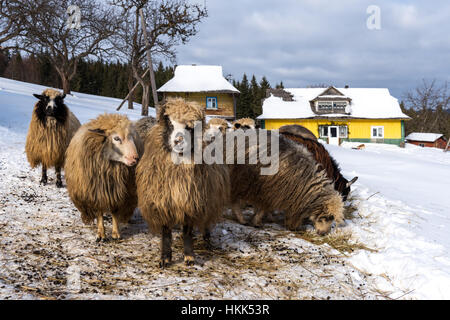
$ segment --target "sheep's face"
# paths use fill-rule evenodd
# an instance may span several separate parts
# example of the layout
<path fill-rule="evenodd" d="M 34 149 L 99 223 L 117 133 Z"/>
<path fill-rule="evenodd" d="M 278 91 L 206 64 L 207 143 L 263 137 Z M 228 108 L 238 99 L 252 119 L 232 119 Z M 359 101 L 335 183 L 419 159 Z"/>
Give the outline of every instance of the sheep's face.
<path fill-rule="evenodd" d="M 253 130 L 257 128 L 257 127 L 254 120 L 249 118 L 241 118 L 243 119 L 236 120 L 233 124 L 233 130 L 236 130 L 241 129 L 245 131 L 248 130 Z"/>
<path fill-rule="evenodd" d="M 344 178 L 342 176 L 339 182 L 338 180 L 338 190 L 341 194 L 344 202 L 345 201 L 346 201 L 351 190 L 350 186 L 358 179 L 358 177 L 354 177 L 352 180 L 348 181 Z"/>
<path fill-rule="evenodd" d="M 139 159 L 137 148 L 135 142 L 135 135 L 133 130 L 120 130 L 114 131 L 108 134 L 104 130 L 98 129 L 94 129 L 90 131 L 105 137 L 104 144 L 103 154 L 109 161 L 113 161 L 120 162 L 130 167 L 136 165 Z"/>
<path fill-rule="evenodd" d="M 334 220 L 334 216 L 330 215 L 320 215 L 314 222 L 314 226 L 316 230 L 316 232 L 320 235 L 324 235 L 330 232 L 332 224 Z"/>
<path fill-rule="evenodd" d="M 170 131 L 168 136 L 170 149 L 175 152 L 181 154 L 186 152 L 193 151 L 194 145 L 194 131 L 196 124 L 192 121 L 184 122 L 180 122 L 173 119 L 169 116 L 170 127 Z"/>
<path fill-rule="evenodd" d="M 240 129 L 245 130 L 243 131 L 255 129 L 255 126 L 250 124 L 246 124 L 242 125 L 239 123 L 235 123 L 233 126 L 234 130 Z"/>
<path fill-rule="evenodd" d="M 213 124 L 209 124 L 207 129 L 205 131 L 204 137 L 204 141 L 209 142 L 213 141 L 215 136 L 219 134 L 225 135 L 227 127 L 223 126 L 225 125 Z"/>
<path fill-rule="evenodd" d="M 60 122 L 64 122 L 67 116 L 67 108 L 64 103 L 65 94 L 61 95 L 58 95 L 50 97 L 46 95 L 33 94 L 35 97 L 39 99 L 36 110 L 39 119 L 43 122 L 45 122 L 47 117 L 51 117 L 55 119 Z"/>

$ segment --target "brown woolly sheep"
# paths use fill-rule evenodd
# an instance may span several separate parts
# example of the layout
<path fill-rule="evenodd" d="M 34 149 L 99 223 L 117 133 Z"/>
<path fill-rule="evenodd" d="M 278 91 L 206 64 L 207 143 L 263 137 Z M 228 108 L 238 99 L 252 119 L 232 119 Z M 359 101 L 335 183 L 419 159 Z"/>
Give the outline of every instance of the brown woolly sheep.
<path fill-rule="evenodd" d="M 233 204 L 242 199 L 252 204 L 258 217 L 269 211 L 282 210 L 286 213 L 285 222 L 289 229 L 296 229 L 308 220 L 313 223 L 318 234 L 324 234 L 330 231 L 333 220 L 340 224 L 343 220 L 343 204 L 341 196 L 334 189 L 325 172 L 320 170 L 318 165 L 306 148 L 280 136 L 279 141 L 279 171 L 273 175 L 261 175 L 260 170 L 263 166 L 259 161 L 257 165 L 248 164 L 234 165 L 231 175 L 232 186 L 231 191 L 231 200 Z M 268 137 L 267 150 L 271 150 L 271 142 Z M 249 155 L 249 148 L 246 146 L 246 154 Z M 267 130 L 269 135 L 276 134 Z"/>
<path fill-rule="evenodd" d="M 71 199 L 81 213 L 81 217 L 84 223 L 89 223 L 97 219 L 97 241 L 106 240 L 102 214 L 108 212 L 112 214 L 113 222 L 112 236 L 114 240 L 120 239 L 119 223 L 128 221 L 137 205 L 135 178 L 135 166 L 142 151 L 142 146 L 140 138 L 136 131 L 132 122 L 124 115 L 112 114 L 103 114 L 83 125 L 74 136 L 67 150 L 65 168 L 67 187 Z"/>
<path fill-rule="evenodd" d="M 151 129 L 146 140 L 144 154 L 136 169 L 136 176 L 138 199 L 138 206 L 151 231 L 162 233 L 160 266 L 164 268 L 171 263 L 172 255 L 171 243 L 172 239 L 172 228 L 176 225 L 183 225 L 184 260 L 186 265 L 194 264 L 193 240 L 192 235 L 194 226 L 203 231 L 220 218 L 223 209 L 229 199 L 229 173 L 226 165 L 220 165 L 194 164 L 192 153 L 194 148 L 202 147 L 202 137 L 193 135 L 194 127 L 201 125 L 204 133 L 204 111 L 196 104 L 179 98 L 167 100 L 165 104 L 159 107 L 158 114 L 158 124 Z M 186 161 L 177 164 L 173 160 L 173 156 L 181 156 Z M 185 152 L 190 152 L 191 156 L 186 156 Z"/>
<path fill-rule="evenodd" d="M 279 132 L 283 134 L 289 134 L 317 141 L 316 137 L 311 131 L 304 127 L 303 126 L 294 124 L 295 125 L 286 125 L 279 128 Z"/>
<path fill-rule="evenodd" d="M 135 124 L 136 130 L 143 141 L 145 141 L 145 139 L 147 135 L 150 130 L 157 122 L 155 118 L 150 116 L 146 116 L 138 120 Z"/>
<path fill-rule="evenodd" d="M 238 119 L 233 122 L 232 130 L 236 130 L 240 129 L 244 131 L 248 130 L 252 130 L 256 129 L 256 125 L 254 120 L 250 118 L 240 118 L 242 119 Z M 247 224 L 241 209 L 247 206 L 247 202 L 246 202 L 241 199 L 242 200 L 235 201 L 231 204 L 232 210 L 235 216 L 239 223 L 243 224 Z M 235 165 L 231 165 L 230 168 L 230 173 L 233 169 Z M 234 180 L 231 180 L 232 188 L 234 188 L 233 183 L 234 185 Z M 270 211 L 265 214 L 270 215 Z"/>
<path fill-rule="evenodd" d="M 317 163 L 321 164 L 321 169 L 325 170 L 328 177 L 334 183 L 334 187 L 342 196 L 345 202 L 351 190 L 350 187 L 359 177 L 355 177 L 350 181 L 349 181 L 343 177 L 341 173 L 338 165 L 333 158 L 321 143 L 316 140 L 309 139 L 303 136 L 285 131 L 281 134 L 285 137 L 293 141 L 306 147 L 313 156 Z"/>
<path fill-rule="evenodd" d="M 41 95 L 35 94 L 33 95 L 40 100 L 35 104 L 26 140 L 25 149 L 28 161 L 33 169 L 38 165 L 42 163 L 42 176 L 40 182 L 45 185 L 47 182 L 47 169 L 54 166 L 57 178 L 56 183 L 56 187 L 62 187 L 61 174 L 61 169 L 64 164 L 66 150 L 74 134 L 81 125 L 79 121 L 64 103 L 65 94 L 53 89 L 45 89 Z"/>

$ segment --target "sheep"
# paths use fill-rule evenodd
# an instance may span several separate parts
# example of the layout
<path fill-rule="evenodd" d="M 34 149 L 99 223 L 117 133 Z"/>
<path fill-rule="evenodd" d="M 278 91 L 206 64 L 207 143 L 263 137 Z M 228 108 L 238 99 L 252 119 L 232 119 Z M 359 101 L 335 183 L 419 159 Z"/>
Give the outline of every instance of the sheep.
<path fill-rule="evenodd" d="M 295 131 L 285 131 L 281 134 L 285 137 L 293 141 L 306 147 L 313 156 L 316 161 L 320 164 L 322 169 L 326 171 L 328 178 L 333 181 L 334 187 L 342 196 L 345 202 L 351 190 L 350 187 L 359 177 L 354 177 L 350 182 L 342 176 L 339 166 L 333 158 L 328 152 L 322 144 L 316 140 L 311 139 L 301 135 L 301 131 L 300 134 L 296 134 Z"/>
<path fill-rule="evenodd" d="M 205 115 L 201 107 L 193 102 L 187 102 L 181 98 L 171 98 L 158 108 L 157 123 L 150 131 L 145 142 L 144 154 L 136 169 L 136 177 L 138 200 L 138 206 L 151 231 L 162 233 L 160 267 L 164 268 L 171 264 L 172 256 L 172 228 L 177 225 L 183 225 L 184 263 L 189 266 L 194 264 L 193 240 L 192 236 L 193 228 L 197 227 L 201 232 L 207 229 L 220 218 L 223 209 L 229 199 L 230 190 L 229 173 L 226 165 L 214 164 L 194 164 L 192 155 L 182 156 L 185 161 L 178 163 L 174 162 L 172 157 L 181 155 L 194 149 L 196 145 L 202 147 L 202 137 L 195 136 L 193 132 L 195 127 L 204 133 Z"/>
<path fill-rule="evenodd" d="M 45 89 L 41 95 L 33 94 L 39 101 L 35 104 L 26 140 L 25 149 L 27 158 L 32 169 L 42 163 L 42 174 L 40 184 L 47 185 L 47 169 L 51 167 L 55 167 L 56 175 L 56 185 L 59 189 L 63 186 L 61 178 L 61 169 L 64 164 L 66 150 L 74 134 L 81 125 L 79 121 L 64 103 L 65 94 L 53 89 Z"/>
<path fill-rule="evenodd" d="M 242 118 L 234 121 L 232 127 L 233 131 L 240 129 L 244 131 L 249 130 L 253 130 L 257 128 L 254 120 L 250 118 Z M 239 223 L 243 224 L 247 224 L 241 209 L 245 207 L 249 204 L 241 199 L 231 203 L 232 211 Z M 234 165 L 230 165 L 230 171 L 233 171 Z M 271 213 L 267 212 L 266 214 L 271 217 Z M 234 188 L 233 185 L 234 181 L 232 179 L 232 188 Z M 255 219 L 257 217 L 255 214 Z"/>
<path fill-rule="evenodd" d="M 142 152 L 142 144 L 133 124 L 126 116 L 117 114 L 103 114 L 83 125 L 76 133 L 67 149 L 65 169 L 67 188 L 70 198 L 81 214 L 82 221 L 87 224 L 97 219 L 97 242 L 107 240 L 103 221 L 103 215 L 108 212 L 112 214 L 112 240 L 120 240 L 119 222 L 127 222 L 132 215 L 137 205 L 137 200 L 135 178 L 135 166 Z"/>
<path fill-rule="evenodd" d="M 150 130 L 157 122 L 155 118 L 150 116 L 146 116 L 138 120 L 135 124 L 136 129 L 138 133 L 142 140 L 144 142 L 147 135 Z"/>
<path fill-rule="evenodd" d="M 283 134 L 289 134 L 293 135 L 298 136 L 316 141 L 318 141 L 316 137 L 311 131 L 304 127 L 303 126 L 294 124 L 295 125 L 286 125 L 279 128 L 279 132 Z"/>
<path fill-rule="evenodd" d="M 231 171 L 231 202 L 236 203 L 241 199 L 250 203 L 255 207 L 257 219 L 267 212 L 277 210 L 282 210 L 286 213 L 285 223 L 288 228 L 294 230 L 309 220 L 314 226 L 318 234 L 322 235 L 329 232 L 333 221 L 339 223 L 343 222 L 343 201 L 338 192 L 333 189 L 332 182 L 327 177 L 325 171 L 321 170 L 309 151 L 304 147 L 279 135 L 279 171 L 273 175 L 260 175 L 260 169 L 264 166 L 259 162 L 255 164 L 247 164 L 235 165 Z M 270 138 L 266 149 L 271 150 Z M 246 154 L 249 155 L 249 147 L 246 147 Z M 266 131 L 270 135 L 275 132 Z"/>
<path fill-rule="evenodd" d="M 240 118 L 242 119 L 235 120 L 233 123 L 233 128 L 234 130 L 241 129 L 245 131 L 245 130 L 252 129 L 256 129 L 257 127 L 254 120 L 250 118 Z"/>

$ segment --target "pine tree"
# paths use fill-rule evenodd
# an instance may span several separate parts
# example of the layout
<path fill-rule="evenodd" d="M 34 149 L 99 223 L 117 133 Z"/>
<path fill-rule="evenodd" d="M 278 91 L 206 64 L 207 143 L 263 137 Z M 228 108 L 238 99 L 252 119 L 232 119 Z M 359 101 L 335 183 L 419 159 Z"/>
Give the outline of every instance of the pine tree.
<path fill-rule="evenodd" d="M 253 75 L 250 83 L 251 103 L 251 112 L 250 116 L 251 118 L 255 118 L 260 114 L 259 110 L 261 107 L 261 102 L 259 98 L 260 96 L 260 88 L 255 76 Z"/>
<path fill-rule="evenodd" d="M 276 89 L 284 89 L 284 85 L 282 81 L 281 80 L 280 84 L 278 84 L 276 85 Z"/>
<path fill-rule="evenodd" d="M 252 98 L 251 94 L 250 87 L 246 74 L 244 73 L 242 80 L 239 85 L 238 89 L 240 92 L 239 100 L 237 104 L 237 108 L 236 115 L 237 118 L 251 117 L 252 114 L 251 109 Z"/>
<path fill-rule="evenodd" d="M 258 107 L 255 111 L 256 115 L 258 116 L 262 114 L 262 105 L 263 101 L 266 97 L 267 88 L 268 89 L 272 88 L 269 82 L 265 76 L 263 76 L 260 82 L 259 86 L 260 88 L 259 93 L 257 98 L 258 100 Z"/>

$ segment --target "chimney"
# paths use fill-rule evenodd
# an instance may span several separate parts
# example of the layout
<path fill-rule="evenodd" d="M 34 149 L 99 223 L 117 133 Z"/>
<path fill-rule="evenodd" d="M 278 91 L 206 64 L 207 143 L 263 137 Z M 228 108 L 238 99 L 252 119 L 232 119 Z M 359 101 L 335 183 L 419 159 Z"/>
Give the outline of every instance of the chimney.
<path fill-rule="evenodd" d="M 348 89 L 349 87 L 349 85 L 345 85 L 345 89 Z"/>

